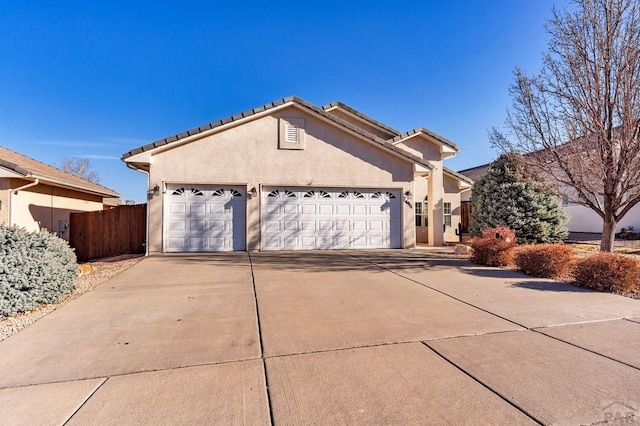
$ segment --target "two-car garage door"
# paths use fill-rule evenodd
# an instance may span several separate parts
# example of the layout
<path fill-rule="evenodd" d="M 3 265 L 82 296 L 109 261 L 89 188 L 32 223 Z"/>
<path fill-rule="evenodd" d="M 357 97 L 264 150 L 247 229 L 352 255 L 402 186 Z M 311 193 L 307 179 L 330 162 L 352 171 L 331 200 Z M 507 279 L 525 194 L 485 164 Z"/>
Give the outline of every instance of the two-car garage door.
<path fill-rule="evenodd" d="M 262 198 L 263 207 L 262 218 L 262 247 L 266 250 L 373 248 L 396 248 L 401 246 L 401 224 L 400 217 L 401 209 L 399 193 L 386 190 L 311 188 L 296 188 L 268 187 L 263 189 Z"/>
<path fill-rule="evenodd" d="M 262 249 L 273 250 L 367 248 L 401 248 L 401 209 L 400 192 L 392 190 L 266 187 L 262 191 L 260 205 Z M 167 185 L 164 198 L 165 236 L 164 246 L 166 252 L 200 252 L 246 250 L 246 219 L 247 199 L 245 187 L 210 185 L 187 185 Z"/>

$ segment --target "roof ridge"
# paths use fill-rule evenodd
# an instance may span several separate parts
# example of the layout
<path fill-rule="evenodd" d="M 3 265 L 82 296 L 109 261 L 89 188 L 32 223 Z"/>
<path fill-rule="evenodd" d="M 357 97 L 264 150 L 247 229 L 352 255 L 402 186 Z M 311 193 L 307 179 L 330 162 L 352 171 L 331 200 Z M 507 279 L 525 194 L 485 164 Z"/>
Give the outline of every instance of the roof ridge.
<path fill-rule="evenodd" d="M 340 101 L 335 101 L 320 107 L 324 110 L 334 107 L 338 107 L 342 108 L 351 113 L 357 116 L 379 128 L 393 134 L 398 135 L 402 133 L 400 131 L 364 113 Z"/>
<path fill-rule="evenodd" d="M 345 120 L 326 111 L 322 108 L 315 105 L 297 96 L 288 96 L 290 97 L 281 98 L 258 107 L 218 120 L 209 123 L 187 131 L 154 142 L 132 150 L 122 155 L 122 160 L 149 150 L 154 149 L 203 132 L 268 110 L 284 104 L 292 102 L 305 107 L 326 118 L 392 151 L 396 152 L 409 159 L 419 163 L 431 169 L 433 167 L 428 161 L 398 147 L 386 140 L 375 135 Z"/>
<path fill-rule="evenodd" d="M 468 168 L 461 170 L 458 171 L 458 173 L 464 173 L 464 172 L 472 170 L 481 168 L 490 166 L 491 163 L 487 163 L 485 164 L 476 166 Z"/>
<path fill-rule="evenodd" d="M 434 138 L 440 142 L 451 147 L 459 151 L 461 150 L 459 146 L 450 140 L 440 135 L 425 127 L 420 126 L 400 134 L 389 140 L 393 142 L 398 142 L 405 139 L 410 136 L 415 134 L 424 133 Z"/>
<path fill-rule="evenodd" d="M 449 168 L 445 167 L 443 167 L 443 170 L 461 179 L 466 181 L 471 184 L 474 184 L 474 180 L 464 175 Z"/>

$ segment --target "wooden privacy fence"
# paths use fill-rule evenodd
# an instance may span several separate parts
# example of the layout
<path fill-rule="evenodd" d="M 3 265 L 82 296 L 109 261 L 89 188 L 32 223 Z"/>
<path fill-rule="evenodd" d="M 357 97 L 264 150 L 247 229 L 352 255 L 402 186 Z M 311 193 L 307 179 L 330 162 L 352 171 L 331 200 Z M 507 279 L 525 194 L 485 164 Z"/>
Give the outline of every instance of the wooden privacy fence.
<path fill-rule="evenodd" d="M 146 227 L 146 204 L 118 206 L 109 210 L 87 212 L 71 213 L 69 227 L 69 245 L 74 248 L 78 261 L 85 261 L 128 253 L 145 253 Z"/>

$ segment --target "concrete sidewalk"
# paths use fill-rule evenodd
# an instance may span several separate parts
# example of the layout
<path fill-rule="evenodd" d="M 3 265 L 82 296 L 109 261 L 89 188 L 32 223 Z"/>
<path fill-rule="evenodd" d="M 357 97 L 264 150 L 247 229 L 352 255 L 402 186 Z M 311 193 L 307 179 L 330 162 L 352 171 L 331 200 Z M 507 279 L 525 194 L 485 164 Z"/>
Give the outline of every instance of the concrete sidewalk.
<path fill-rule="evenodd" d="M 242 253 L 148 258 L 97 289 L 73 301 L 0 344 L 0 424 L 146 424 L 205 423 L 226 424 L 594 424 L 608 419 L 629 420 L 629 415 L 640 415 L 640 301 L 582 290 L 572 286 L 492 268 L 482 268 L 463 260 L 421 250 Z"/>

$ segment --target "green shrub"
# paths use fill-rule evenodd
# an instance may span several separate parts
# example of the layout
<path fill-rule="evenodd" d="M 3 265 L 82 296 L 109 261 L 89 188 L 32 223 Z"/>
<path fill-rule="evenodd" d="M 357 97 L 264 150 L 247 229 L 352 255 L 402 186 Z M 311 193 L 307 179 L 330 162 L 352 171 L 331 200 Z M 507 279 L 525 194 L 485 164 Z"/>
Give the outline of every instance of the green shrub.
<path fill-rule="evenodd" d="M 633 227 L 629 225 L 629 227 L 621 229 L 620 233 L 616 234 L 616 238 L 624 240 L 640 240 L 640 232 L 635 232 Z"/>
<path fill-rule="evenodd" d="M 519 247 L 514 256 L 515 263 L 519 270 L 531 276 L 547 278 L 560 278 L 568 276 L 571 272 L 574 261 L 574 252 L 571 248 L 564 245 L 556 244 L 542 244 L 538 245 L 529 245 Z"/>
<path fill-rule="evenodd" d="M 473 252 L 471 256 L 471 261 L 475 263 L 490 266 L 506 266 L 512 264 L 513 260 L 513 250 L 517 243 L 516 236 L 513 230 L 504 226 L 499 227 L 484 229 L 481 237 L 477 237 L 472 240 L 472 244 Z"/>
<path fill-rule="evenodd" d="M 21 312 L 33 309 L 43 304 L 54 303 L 73 291 L 78 272 L 76 257 L 67 242 L 46 231 L 29 233 L 24 228 L 0 226 L 0 316 L 5 317 Z"/>
<path fill-rule="evenodd" d="M 470 234 L 477 237 L 484 229 L 499 226 L 507 226 L 515 231 L 519 243 L 556 243 L 564 240 L 568 234 L 566 226 L 567 218 L 554 189 L 526 163 L 525 158 L 516 154 L 511 153 L 502 155 L 490 164 L 486 174 L 475 182 L 471 198 Z"/>
<path fill-rule="evenodd" d="M 584 287 L 607 292 L 627 293 L 635 290 L 640 289 L 640 266 L 637 261 L 627 256 L 604 252 L 602 252 L 583 259 L 577 262 L 574 273 L 575 280 L 577 285 Z"/>

